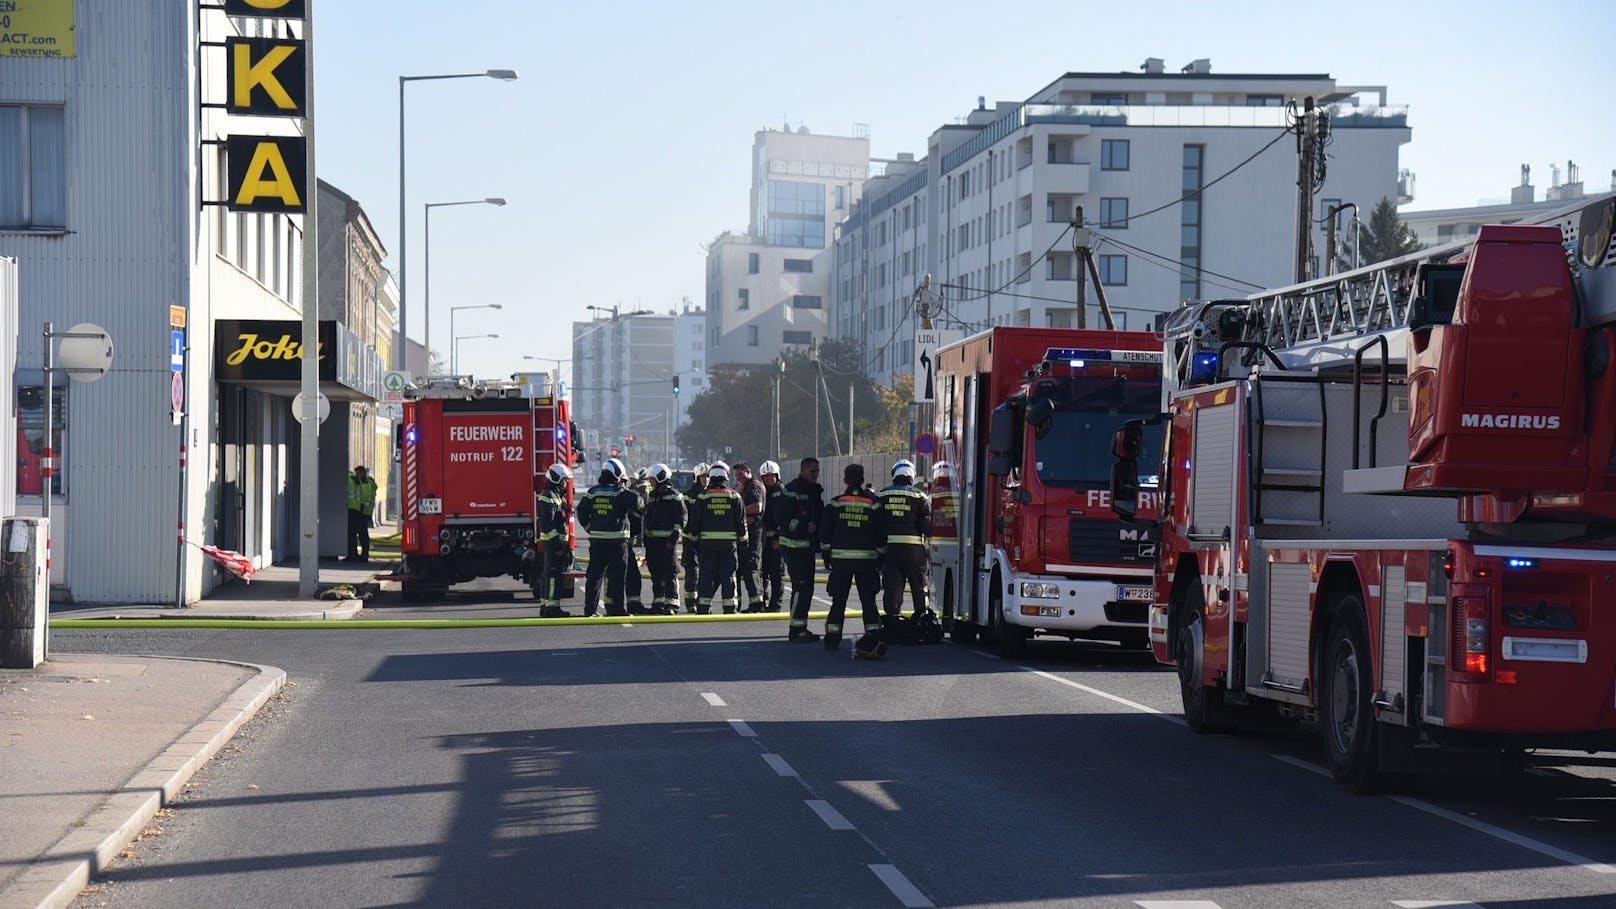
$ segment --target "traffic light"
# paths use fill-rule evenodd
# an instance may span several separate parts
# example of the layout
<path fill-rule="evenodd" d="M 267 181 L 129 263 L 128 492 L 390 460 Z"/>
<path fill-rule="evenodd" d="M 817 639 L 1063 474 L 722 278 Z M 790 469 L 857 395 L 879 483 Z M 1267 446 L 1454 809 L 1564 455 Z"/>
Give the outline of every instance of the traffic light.
<path fill-rule="evenodd" d="M 674 374 L 672 378 L 672 391 L 675 396 L 680 395 L 680 377 L 678 374 Z"/>
<path fill-rule="evenodd" d="M 625 442 L 625 446 L 634 444 L 635 439 L 635 435 L 626 435 L 624 440 Z"/>

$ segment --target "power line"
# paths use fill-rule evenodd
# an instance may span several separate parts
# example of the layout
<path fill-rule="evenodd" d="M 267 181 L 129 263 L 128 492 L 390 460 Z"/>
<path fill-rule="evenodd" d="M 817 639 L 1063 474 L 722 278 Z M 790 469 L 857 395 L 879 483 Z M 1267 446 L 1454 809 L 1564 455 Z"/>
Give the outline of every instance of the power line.
<path fill-rule="evenodd" d="M 1143 256 L 1152 257 L 1172 264 L 1182 268 L 1188 268 L 1201 274 L 1208 275 L 1245 285 L 1256 290 L 1263 290 L 1265 285 L 1226 275 L 1180 261 L 1165 255 L 1141 248 L 1117 239 L 1110 235 L 1101 235 L 1102 241 L 1130 250 Z M 1229 287 L 1232 291 L 1237 288 Z"/>
<path fill-rule="evenodd" d="M 1112 227 L 1125 228 L 1128 222 L 1154 214 L 1200 196 L 1208 189 L 1235 173 L 1272 147 L 1285 137 L 1293 133 L 1293 128 L 1288 126 L 1268 143 L 1227 171 L 1196 189 L 1185 193 L 1177 199 L 1135 215 L 1131 213 L 1124 222 L 1091 223 L 1086 226 L 1097 228 L 1107 228 Z"/>
<path fill-rule="evenodd" d="M 1066 227 L 1050 246 L 1041 255 L 1034 259 L 1019 273 L 1007 281 L 998 288 L 979 294 L 974 297 L 964 298 L 954 302 L 970 302 L 996 294 L 1020 281 L 1022 277 L 1030 273 L 1035 266 L 1046 258 L 1061 242 L 1072 229 L 1072 224 L 1068 223 Z"/>

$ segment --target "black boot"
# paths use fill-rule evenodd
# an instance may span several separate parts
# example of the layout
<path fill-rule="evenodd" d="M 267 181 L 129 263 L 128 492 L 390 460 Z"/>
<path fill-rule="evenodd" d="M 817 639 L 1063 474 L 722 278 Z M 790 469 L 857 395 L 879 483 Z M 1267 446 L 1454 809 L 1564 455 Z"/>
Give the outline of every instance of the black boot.
<path fill-rule="evenodd" d="M 838 651 L 841 638 L 840 632 L 827 632 L 823 638 L 823 645 L 826 651 L 833 652 Z"/>
<path fill-rule="evenodd" d="M 818 635 L 812 632 L 805 627 L 791 628 L 788 637 L 788 641 L 798 643 L 807 643 L 816 641 L 820 639 Z"/>

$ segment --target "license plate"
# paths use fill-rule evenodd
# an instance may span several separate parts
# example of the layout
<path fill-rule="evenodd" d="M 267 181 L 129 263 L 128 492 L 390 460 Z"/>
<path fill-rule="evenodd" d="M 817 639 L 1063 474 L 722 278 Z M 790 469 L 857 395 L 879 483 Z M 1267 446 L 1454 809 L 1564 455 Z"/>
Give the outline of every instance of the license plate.
<path fill-rule="evenodd" d="M 1153 586 L 1135 585 L 1125 585 L 1118 588 L 1118 599 L 1124 601 L 1147 602 L 1153 602 L 1155 595 L 1155 590 Z"/>
<path fill-rule="evenodd" d="M 441 498 L 435 497 L 424 497 L 419 500 L 419 510 L 421 514 L 436 515 L 442 513 L 442 502 Z"/>

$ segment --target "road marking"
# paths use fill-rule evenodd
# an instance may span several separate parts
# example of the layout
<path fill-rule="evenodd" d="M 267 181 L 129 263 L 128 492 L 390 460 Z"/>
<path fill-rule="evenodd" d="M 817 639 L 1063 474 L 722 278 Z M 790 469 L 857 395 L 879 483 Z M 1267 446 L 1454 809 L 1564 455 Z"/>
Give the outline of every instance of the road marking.
<path fill-rule="evenodd" d="M 727 721 L 738 734 L 744 737 L 756 738 L 757 734 L 751 728 L 748 724 L 741 720 L 737 719 L 728 719 Z"/>
<path fill-rule="evenodd" d="M 1134 904 L 1144 909 L 1220 909 L 1219 904 L 1213 901 L 1205 900 L 1136 900 Z"/>
<path fill-rule="evenodd" d="M 1540 841 L 1475 819 L 1422 800 L 1400 795 L 1386 795 L 1386 799 L 1462 826 L 1483 834 L 1599 874 L 1616 874 L 1616 867 L 1559 848 Z M 1328 768 L 1286 755 L 1273 754 L 1272 758 L 1289 765 L 1326 777 L 1330 776 Z M 1469 906 L 1469 903 L 1437 903 L 1430 906 Z"/>
<path fill-rule="evenodd" d="M 1419 900 L 1393 900 L 1391 904 L 1402 909 L 1444 909 L 1444 907 L 1451 907 L 1451 909 L 1484 909 L 1481 905 L 1473 902 L 1463 901 Z"/>
<path fill-rule="evenodd" d="M 763 754 L 762 757 L 780 777 L 793 777 L 797 775 L 793 768 L 780 756 L 776 754 Z"/>
<path fill-rule="evenodd" d="M 1164 713 L 1156 709 L 1089 686 L 1066 679 L 1045 671 L 1019 667 L 1034 674 L 1072 688 L 1106 699 L 1135 710 L 1181 726 L 1187 725 L 1182 718 Z"/>
<path fill-rule="evenodd" d="M 907 909 L 930 909 L 935 905 L 892 864 L 870 864 L 869 868 L 888 888 Z"/>
<path fill-rule="evenodd" d="M 724 700 L 715 693 L 708 692 L 701 695 L 711 707 L 724 707 L 728 706 Z"/>
<path fill-rule="evenodd" d="M 855 830 L 854 826 L 825 800 L 805 800 L 805 802 L 831 830 Z"/>
<path fill-rule="evenodd" d="M 627 628 L 632 628 L 635 626 L 631 623 L 622 623 L 620 627 Z"/>

